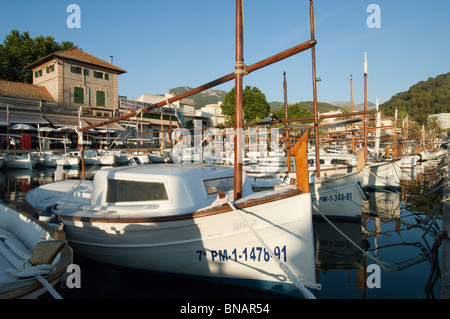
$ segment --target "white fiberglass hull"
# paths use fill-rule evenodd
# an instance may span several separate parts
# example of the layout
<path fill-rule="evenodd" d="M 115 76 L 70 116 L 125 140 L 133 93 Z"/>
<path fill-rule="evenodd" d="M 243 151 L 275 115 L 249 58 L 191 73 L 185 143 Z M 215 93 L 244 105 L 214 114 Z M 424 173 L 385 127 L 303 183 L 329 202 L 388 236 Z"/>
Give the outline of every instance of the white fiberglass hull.
<path fill-rule="evenodd" d="M 392 162 L 388 162 L 372 163 L 366 166 L 364 170 L 364 187 L 373 188 L 380 188 L 395 189 L 400 187 L 400 180 L 401 170 L 397 162 L 393 161 Z"/>
<path fill-rule="evenodd" d="M 33 219 L 6 206 L 0 204 L 0 299 L 9 299 L 16 298 L 33 299 L 38 297 L 47 291 L 37 279 L 34 275 L 28 276 L 16 276 L 11 274 L 16 270 L 20 270 L 22 266 L 28 262 L 32 255 L 38 243 L 55 240 L 52 229 L 47 224 L 41 223 Z M 43 274 L 47 282 L 53 286 L 64 275 L 69 264 L 72 263 L 72 250 L 67 244 L 56 256 L 52 263 L 54 267 L 53 272 L 47 275 Z M 29 272 L 31 275 L 33 270 L 30 266 Z"/>
<path fill-rule="evenodd" d="M 83 211 L 71 216 L 61 216 L 69 242 L 76 252 L 89 258 L 112 264 L 140 269 L 204 277 L 213 277 L 218 280 L 239 284 L 239 281 L 252 282 L 267 289 L 296 290 L 289 279 L 238 213 L 225 206 L 192 214 L 155 218 L 121 218 L 126 212 L 115 212 L 117 217 L 111 216 L 105 219 L 100 211 L 97 219 L 83 217 Z M 247 198 L 236 205 L 241 208 L 245 219 L 280 260 L 288 266 L 295 275 L 302 279 L 305 286 L 315 286 L 315 271 L 310 194 L 300 194 L 295 191 L 288 191 L 296 195 L 287 197 L 273 197 L 270 202 L 257 199 L 262 204 L 248 205 L 251 199 Z"/>
<path fill-rule="evenodd" d="M 310 179 L 309 189 L 311 194 L 311 198 L 313 206 L 313 216 L 319 216 L 323 214 L 329 218 L 339 218 L 360 220 L 362 213 L 363 201 L 369 199 L 362 188 L 363 182 L 363 173 L 341 174 L 334 174 L 322 177 L 316 181 L 315 177 Z M 291 178 L 297 177 L 294 173 L 282 173 L 271 177 L 248 174 L 250 180 L 253 187 L 257 189 L 284 187 L 295 187 L 295 185 L 289 186 Z"/>
<path fill-rule="evenodd" d="M 37 161 L 36 159 L 26 156 L 18 156 L 14 157 L 7 158 L 4 159 L 3 168 L 22 169 L 28 169 L 30 170 L 36 165 Z"/>
<path fill-rule="evenodd" d="M 361 220 L 363 203 L 368 197 L 364 191 L 362 186 L 363 180 L 363 173 L 355 173 L 353 174 L 340 176 L 336 175 L 326 178 L 322 178 L 310 184 L 310 189 L 313 208 L 313 216 L 319 216 L 324 215 L 328 218 L 349 219 Z"/>

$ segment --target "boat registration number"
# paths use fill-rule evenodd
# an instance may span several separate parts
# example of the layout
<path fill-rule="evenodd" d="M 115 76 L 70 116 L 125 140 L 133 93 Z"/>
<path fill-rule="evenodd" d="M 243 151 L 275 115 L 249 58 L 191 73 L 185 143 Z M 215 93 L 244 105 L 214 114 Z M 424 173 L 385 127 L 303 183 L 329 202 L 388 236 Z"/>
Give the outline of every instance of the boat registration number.
<path fill-rule="evenodd" d="M 313 194 L 311 194 L 311 198 L 312 202 L 334 202 L 343 201 L 352 200 L 352 193 L 350 192 L 346 193 L 343 193 L 328 195 L 321 196 L 317 197 Z"/>
<path fill-rule="evenodd" d="M 198 261 L 203 261 L 208 260 L 213 262 L 220 261 L 250 261 L 267 262 L 271 260 L 271 256 L 270 252 L 263 247 L 246 247 L 242 249 L 232 248 L 233 249 L 210 250 L 205 249 L 201 250 L 197 250 L 196 252 L 198 256 Z M 274 257 L 286 263 L 287 256 L 287 252 L 286 245 L 282 246 L 275 246 L 272 252 Z"/>

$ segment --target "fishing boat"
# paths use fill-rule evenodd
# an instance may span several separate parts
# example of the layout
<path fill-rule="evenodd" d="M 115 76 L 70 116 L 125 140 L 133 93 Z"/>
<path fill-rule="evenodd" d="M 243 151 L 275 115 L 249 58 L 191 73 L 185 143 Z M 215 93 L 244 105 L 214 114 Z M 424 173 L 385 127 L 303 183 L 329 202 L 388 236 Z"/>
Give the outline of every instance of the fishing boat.
<path fill-rule="evenodd" d="M 263 285 L 264 289 L 275 290 L 287 283 L 287 278 L 253 232 L 257 232 L 274 254 L 304 280 L 305 286 L 314 287 L 314 250 L 312 244 L 311 196 L 296 190 L 281 190 L 261 192 L 253 192 L 247 180 L 243 182 L 243 197 L 231 204 L 242 213 L 237 212 L 225 202 L 221 204 L 217 194 L 224 192 L 228 197 L 233 195 L 233 168 L 193 164 L 151 164 L 153 165 L 120 167 L 97 171 L 93 181 L 84 181 L 76 190 L 74 181 L 62 181 L 41 186 L 27 193 L 25 200 L 26 205 L 36 212 L 46 212 L 49 203 L 53 201 L 53 212 L 62 222 L 70 244 L 78 254 L 104 262 L 133 268 L 212 278 L 231 283 L 250 285 Z M 65 204 L 64 197 L 58 201 L 46 198 L 45 193 L 56 195 L 55 190 L 73 199 Z M 72 188 L 74 192 L 63 192 Z"/>
<path fill-rule="evenodd" d="M 51 152 L 38 152 L 34 154 L 37 160 L 38 160 L 37 165 L 44 167 L 56 167 L 60 166 L 64 168 L 78 168 L 81 159 L 77 156 L 72 156 L 68 154 L 61 154 L 63 155 L 54 154 Z"/>
<path fill-rule="evenodd" d="M 36 157 L 35 157 L 30 154 L 29 154 L 25 156 L 21 155 L 4 155 L 2 156 L 4 161 L 2 167 L 8 169 L 26 169 L 31 170 L 36 165 L 37 161 L 38 161 Z"/>
<path fill-rule="evenodd" d="M 117 157 L 115 154 L 101 150 L 90 149 L 86 149 L 84 152 L 84 164 L 88 166 L 98 165 L 101 166 L 115 166 L 116 164 Z M 81 162 L 81 152 L 79 151 L 72 151 L 74 152 L 69 152 L 70 155 L 78 157 Z"/>
<path fill-rule="evenodd" d="M 311 200 L 313 207 L 313 217 L 318 217 L 322 214 L 331 219 L 341 219 L 361 221 L 363 202 L 370 199 L 363 187 L 363 178 L 364 174 L 361 171 L 348 174 L 334 174 L 310 180 L 309 185 L 309 190 L 311 194 Z M 291 173 L 279 173 L 269 177 L 258 177 L 249 173 L 249 178 L 254 189 L 258 190 L 272 188 L 276 189 L 289 188 L 295 187 L 295 176 Z"/>
<path fill-rule="evenodd" d="M 368 162 L 365 167 L 364 172 L 364 187 L 369 188 L 392 189 L 397 189 L 401 188 L 400 178 L 402 173 L 398 160 L 393 160 L 391 161 L 380 161 Z"/>
<path fill-rule="evenodd" d="M 307 288 L 320 289 L 315 279 L 315 265 L 312 220 L 311 195 L 302 178 L 298 178 L 297 189 L 288 189 L 253 192 L 242 168 L 242 139 L 236 138 L 234 149 L 236 157 L 233 167 L 197 164 L 159 164 L 117 167 L 98 171 L 93 180 L 89 205 L 70 206 L 70 201 L 55 211 L 55 215 L 64 227 L 69 242 L 77 253 L 104 262 L 138 269 L 192 276 L 279 292 L 300 294 L 307 298 L 315 298 Z M 316 43 L 314 38 L 250 66 L 244 66 L 242 51 L 243 41 L 242 0 L 236 0 L 236 59 L 234 72 L 189 91 L 114 119 L 109 119 L 96 125 L 106 125 L 176 101 L 228 81 L 235 80 L 236 95 L 235 131 L 240 132 L 243 124 L 242 113 L 243 75 L 313 47 Z M 307 137 L 302 137 L 297 143 L 304 165 L 296 165 L 298 176 L 306 176 L 306 153 Z M 39 211 L 38 203 L 30 201 L 41 196 L 26 196 L 26 203 Z M 80 132 L 96 126 L 90 125 L 76 130 Z M 39 186 L 28 193 L 39 192 Z M 309 13 L 313 15 L 312 0 Z"/>
<path fill-rule="evenodd" d="M 57 235 L 51 227 L 0 203 L 0 299 L 27 298 L 36 298 L 49 290 L 55 298 L 60 297 L 52 288 L 65 273 L 67 268 L 72 262 L 72 251 L 65 240 L 58 239 Z"/>

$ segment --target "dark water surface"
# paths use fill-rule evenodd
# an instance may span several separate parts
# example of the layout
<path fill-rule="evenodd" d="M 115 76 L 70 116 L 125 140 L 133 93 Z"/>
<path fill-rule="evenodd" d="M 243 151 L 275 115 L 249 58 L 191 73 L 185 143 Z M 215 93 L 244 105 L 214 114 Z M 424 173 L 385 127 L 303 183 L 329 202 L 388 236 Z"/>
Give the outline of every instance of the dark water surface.
<path fill-rule="evenodd" d="M 336 221 L 334 225 L 348 237 L 343 236 L 327 222 L 320 218 L 314 219 L 314 233 L 316 248 L 317 278 L 322 287 L 321 291 L 313 291 L 318 299 L 416 299 L 439 298 L 440 284 L 439 279 L 429 285 L 432 268 L 432 249 L 436 234 L 442 227 L 441 210 L 433 210 L 442 200 L 442 191 L 433 191 L 437 179 L 441 174 L 435 166 L 411 178 L 407 173 L 401 191 L 369 191 L 370 200 L 364 205 L 362 223 Z M 290 298 L 272 293 L 164 274 L 157 274 L 121 268 L 89 260 L 75 254 L 73 262 L 81 267 L 81 288 L 67 288 L 64 280 L 57 284 L 56 289 L 66 299 L 122 298 L 139 299 L 226 299 L 230 298 L 237 299 L 249 298 L 254 299 Z M 27 211 L 22 204 L 24 194 L 35 187 L 54 181 L 60 174 L 53 169 L 35 169 L 31 172 L 19 170 L 4 170 L 0 171 L 0 199 L 5 200 L 19 211 Z M 78 178 L 79 174 L 78 170 L 66 171 L 66 178 Z M 47 293 L 40 298 L 51 298 Z"/>

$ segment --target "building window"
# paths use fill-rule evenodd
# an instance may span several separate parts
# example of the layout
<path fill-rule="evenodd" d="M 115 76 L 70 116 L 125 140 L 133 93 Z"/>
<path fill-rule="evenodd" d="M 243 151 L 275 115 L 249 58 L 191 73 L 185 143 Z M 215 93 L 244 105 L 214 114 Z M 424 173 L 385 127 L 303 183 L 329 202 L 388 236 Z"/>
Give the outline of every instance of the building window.
<path fill-rule="evenodd" d="M 94 71 L 94 78 L 96 78 L 103 79 L 104 75 L 102 72 L 100 72 Z"/>
<path fill-rule="evenodd" d="M 96 91 L 96 100 L 97 104 L 95 105 L 100 106 L 105 106 L 105 92 L 103 91 Z"/>
<path fill-rule="evenodd" d="M 54 72 L 55 66 L 54 68 L 54 64 L 51 65 L 46 67 L 46 72 L 47 74 L 53 72 Z"/>
<path fill-rule="evenodd" d="M 104 80 L 109 80 L 109 74 L 105 73 L 104 78 L 106 79 Z"/>
<path fill-rule="evenodd" d="M 89 70 L 87 69 L 83 69 L 83 75 L 88 76 L 89 76 Z"/>
<path fill-rule="evenodd" d="M 84 89 L 80 87 L 74 87 L 74 101 L 75 103 L 79 103 L 83 104 L 84 102 Z"/>
<path fill-rule="evenodd" d="M 78 74 L 82 74 L 82 68 L 80 67 L 71 66 L 71 72 L 74 73 Z"/>
<path fill-rule="evenodd" d="M 35 71 L 35 78 L 41 77 L 42 75 L 42 68 L 41 70 Z"/>

